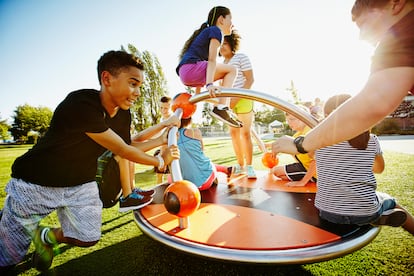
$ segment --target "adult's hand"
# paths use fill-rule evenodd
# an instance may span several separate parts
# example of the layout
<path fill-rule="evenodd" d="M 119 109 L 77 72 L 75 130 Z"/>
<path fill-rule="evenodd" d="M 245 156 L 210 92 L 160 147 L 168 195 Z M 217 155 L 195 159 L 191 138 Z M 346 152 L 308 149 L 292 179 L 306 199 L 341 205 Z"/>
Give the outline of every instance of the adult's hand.
<path fill-rule="evenodd" d="M 272 153 L 275 157 L 278 153 L 285 153 L 294 155 L 298 154 L 298 152 L 295 145 L 293 141 L 295 139 L 289 136 L 283 136 L 272 143 Z"/>

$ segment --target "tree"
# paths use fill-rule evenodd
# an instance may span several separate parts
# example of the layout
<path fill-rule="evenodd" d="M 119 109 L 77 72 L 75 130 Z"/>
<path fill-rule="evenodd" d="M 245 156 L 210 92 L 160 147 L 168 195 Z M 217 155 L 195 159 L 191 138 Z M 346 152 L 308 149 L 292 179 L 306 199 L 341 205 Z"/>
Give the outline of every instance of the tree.
<path fill-rule="evenodd" d="M 11 136 L 9 132 L 9 128 L 10 130 L 11 126 L 7 124 L 7 120 L 1 120 L 1 117 L 0 120 L 0 140 L 8 140 L 12 137 Z"/>
<path fill-rule="evenodd" d="M 270 109 L 270 107 L 266 105 L 263 104 L 263 105 L 259 112 L 258 110 L 255 114 L 255 121 L 260 123 L 264 125 L 267 125 L 271 123 L 276 120 L 283 122 L 285 121 L 285 116 L 284 112 L 278 109 L 274 108 Z"/>
<path fill-rule="evenodd" d="M 18 106 L 14 112 L 15 114 L 13 117 L 14 121 L 10 130 L 15 140 L 19 140 L 23 142 L 27 142 L 29 138 L 27 137 L 33 137 L 33 143 L 38 139 L 36 138 L 43 136 L 49 127 L 53 113 L 49 108 L 45 107 L 33 107 L 26 104 L 21 106 Z"/>
<path fill-rule="evenodd" d="M 140 58 L 145 68 L 144 75 L 144 81 L 140 89 L 141 95 L 131 108 L 133 130 L 140 131 L 147 128 L 152 125 L 156 124 L 160 121 L 161 117 L 158 104 L 161 97 L 168 94 L 167 87 L 167 83 L 160 63 L 156 56 L 147 51 L 140 52 L 134 45 L 128 44 L 128 52 Z M 126 51 L 122 45 L 121 50 Z"/>
<path fill-rule="evenodd" d="M 209 126 L 214 125 L 218 123 L 218 121 L 216 118 L 212 117 L 209 111 L 210 111 L 211 107 L 209 103 L 204 102 L 203 104 L 202 115 L 202 125 L 205 126 Z"/>
<path fill-rule="evenodd" d="M 287 90 L 285 91 L 288 91 L 291 95 L 293 99 L 293 103 L 296 104 L 300 104 L 301 102 L 301 100 L 297 89 L 294 85 L 293 79 L 292 81 L 291 79 L 290 87 L 285 89 Z"/>

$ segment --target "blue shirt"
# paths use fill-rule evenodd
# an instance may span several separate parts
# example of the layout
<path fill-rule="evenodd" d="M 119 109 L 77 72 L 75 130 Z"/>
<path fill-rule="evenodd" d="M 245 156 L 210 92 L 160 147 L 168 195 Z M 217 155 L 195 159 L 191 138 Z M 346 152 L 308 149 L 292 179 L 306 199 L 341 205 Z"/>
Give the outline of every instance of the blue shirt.
<path fill-rule="evenodd" d="M 186 64 L 194 64 L 200 61 L 208 61 L 210 40 L 213 39 L 217 39 L 221 44 L 223 37 L 221 31 L 217 26 L 212 26 L 206 28 L 201 31 L 191 44 L 187 50 L 184 54 L 179 64 L 176 69 L 177 75 L 181 65 Z"/>
<path fill-rule="evenodd" d="M 179 138 L 177 144 L 180 151 L 180 155 L 179 162 L 182 174 L 183 179 L 190 181 L 198 187 L 202 186 L 211 175 L 213 172 L 213 165 L 211 161 L 204 153 L 201 147 L 201 142 L 197 139 L 191 138 L 184 135 L 185 128 L 181 128 L 179 131 Z"/>

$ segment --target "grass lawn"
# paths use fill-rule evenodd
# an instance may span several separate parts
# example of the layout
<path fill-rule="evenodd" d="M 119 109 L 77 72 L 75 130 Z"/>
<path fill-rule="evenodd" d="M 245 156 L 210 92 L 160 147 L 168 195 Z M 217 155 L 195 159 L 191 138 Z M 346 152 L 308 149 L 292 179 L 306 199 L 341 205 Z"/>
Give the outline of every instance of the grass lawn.
<path fill-rule="evenodd" d="M 64 244 L 60 245 L 60 254 L 55 257 L 50 273 L 52 275 L 208 275 L 414 275 L 414 238 L 400 228 L 383 227 L 376 239 L 364 248 L 346 256 L 328 261 L 313 264 L 284 266 L 276 265 L 258 265 L 221 262 L 192 256 L 176 251 L 153 240 L 142 233 L 133 220 L 132 213 L 118 213 L 118 206 L 103 210 L 102 237 L 98 244 L 89 248 L 80 248 L 69 246 Z M 399 203 L 407 208 L 410 212 L 414 214 L 414 172 L 410 169 L 414 162 L 414 155 L 394 153 L 386 151 L 384 155 L 386 163 L 386 168 L 383 174 L 377 175 L 378 185 L 378 190 L 389 193 L 397 198 Z M 0 147 L 0 209 L 4 204 L 5 194 L 4 189 L 10 176 L 10 167 L 15 158 L 28 150 L 29 146 L 16 146 L 14 147 Z M 214 163 L 225 164 L 235 164 L 230 139 L 205 139 L 205 151 Z M 155 183 L 155 177 L 151 167 L 136 165 L 137 172 L 136 179 L 141 187 L 152 187 Z M 30 267 L 30 253 L 34 250 L 32 245 L 26 258 L 15 268 L 14 273 L 22 275 L 38 275 L 38 272 Z M 261 154 L 256 147 L 254 164 L 256 169 L 265 169 L 261 163 Z M 58 223 L 54 213 L 41 222 L 45 225 L 51 225 Z M 280 159 L 281 163 L 291 161 L 290 156 L 283 155 Z"/>

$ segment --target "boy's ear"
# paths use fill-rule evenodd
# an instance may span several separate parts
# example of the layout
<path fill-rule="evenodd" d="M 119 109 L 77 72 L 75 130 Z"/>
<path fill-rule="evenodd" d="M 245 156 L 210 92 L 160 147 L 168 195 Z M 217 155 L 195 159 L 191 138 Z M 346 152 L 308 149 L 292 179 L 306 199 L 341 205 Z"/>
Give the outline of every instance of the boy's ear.
<path fill-rule="evenodd" d="M 392 14 L 395 15 L 399 14 L 406 4 L 406 0 L 393 0 L 391 1 L 392 3 Z"/>
<path fill-rule="evenodd" d="M 107 71 L 103 71 L 101 74 L 101 81 L 102 85 L 109 86 L 110 84 L 111 74 Z"/>

